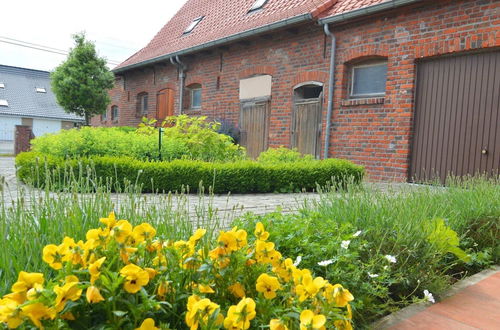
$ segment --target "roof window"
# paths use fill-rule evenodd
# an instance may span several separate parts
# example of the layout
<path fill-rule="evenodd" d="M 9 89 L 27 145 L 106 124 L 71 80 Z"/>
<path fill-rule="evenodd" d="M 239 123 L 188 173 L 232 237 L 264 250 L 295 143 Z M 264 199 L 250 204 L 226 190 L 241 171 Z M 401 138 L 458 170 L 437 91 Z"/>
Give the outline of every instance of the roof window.
<path fill-rule="evenodd" d="M 252 11 L 260 9 L 266 4 L 268 0 L 256 0 L 252 6 L 249 10 L 249 12 Z"/>
<path fill-rule="evenodd" d="M 4 99 L 0 99 L 0 106 L 3 106 L 8 107 L 8 101 Z"/>
<path fill-rule="evenodd" d="M 36 92 L 39 93 L 46 93 L 46 89 L 43 87 L 36 87 Z"/>
<path fill-rule="evenodd" d="M 204 16 L 200 16 L 200 17 L 194 19 L 184 32 L 184 34 L 187 34 L 193 31 L 196 26 L 203 20 Z"/>
<path fill-rule="evenodd" d="M 2 82 L 0 82 L 0 89 L 4 89 L 5 88 L 5 84 Z"/>

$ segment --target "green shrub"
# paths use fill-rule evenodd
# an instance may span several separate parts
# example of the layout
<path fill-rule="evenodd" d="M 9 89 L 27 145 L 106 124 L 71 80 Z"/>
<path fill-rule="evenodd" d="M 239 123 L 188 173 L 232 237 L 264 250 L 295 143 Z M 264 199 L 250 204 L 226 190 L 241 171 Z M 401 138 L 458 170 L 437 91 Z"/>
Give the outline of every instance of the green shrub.
<path fill-rule="evenodd" d="M 127 157 L 96 156 L 88 158 L 74 159 L 68 159 L 32 152 L 18 154 L 16 159 L 17 173 L 21 180 L 36 186 L 44 186 L 50 180 L 51 187 L 60 188 L 72 183 L 70 177 L 106 181 L 112 180 L 114 184 L 122 185 L 128 182 L 140 184 L 144 192 L 161 191 L 180 191 L 188 187 L 193 191 L 198 190 L 200 185 L 207 191 L 211 188 L 214 193 L 251 193 L 311 191 L 320 186 L 328 185 L 345 186 L 350 182 L 357 183 L 361 181 L 364 172 L 363 168 L 346 160 L 330 159 L 314 162 L 285 163 L 277 164 L 265 164 L 247 160 L 227 163 L 215 163 L 192 160 L 175 160 L 168 162 L 143 161 Z"/>
<path fill-rule="evenodd" d="M 302 155 L 296 148 L 290 149 L 281 146 L 278 148 L 270 148 L 260 154 L 257 160 L 262 163 L 279 163 L 286 162 L 311 161 L 315 160 L 313 156 L 308 154 Z"/>
<path fill-rule="evenodd" d="M 293 257 L 302 256 L 301 266 L 313 269 L 315 273 L 331 281 L 343 278 L 346 285 L 357 299 L 353 304 L 355 325 L 359 328 L 367 327 L 377 319 L 423 297 L 424 289 L 438 295 L 458 279 L 500 262 L 500 248 L 497 243 L 500 238 L 500 187 L 498 180 L 467 180 L 447 188 L 421 187 L 401 192 L 392 192 L 367 190 L 355 191 L 340 194 L 336 192 L 322 195 L 319 201 L 307 204 L 296 214 L 283 214 L 279 212 L 263 216 L 248 215 L 232 224 L 249 230 L 259 221 L 263 222 L 276 246 L 283 253 Z M 395 256 L 396 263 L 389 262 L 386 255 Z M 317 263 L 327 261 L 323 266 Z"/>
<path fill-rule="evenodd" d="M 153 127 L 148 127 L 137 130 L 129 127 L 84 127 L 80 129 L 63 130 L 58 133 L 45 135 L 35 138 L 32 142 L 32 150 L 46 155 L 75 158 L 97 156 L 125 156 L 142 160 L 159 159 L 159 131 Z M 182 159 L 192 159 L 208 161 L 231 161 L 245 158 L 245 148 L 234 144 L 232 138 L 226 135 L 217 133 L 220 124 L 213 122 L 208 122 L 205 117 L 190 117 L 183 115 L 170 118 L 171 126 L 164 128 L 162 142 L 161 159 L 165 160 Z"/>

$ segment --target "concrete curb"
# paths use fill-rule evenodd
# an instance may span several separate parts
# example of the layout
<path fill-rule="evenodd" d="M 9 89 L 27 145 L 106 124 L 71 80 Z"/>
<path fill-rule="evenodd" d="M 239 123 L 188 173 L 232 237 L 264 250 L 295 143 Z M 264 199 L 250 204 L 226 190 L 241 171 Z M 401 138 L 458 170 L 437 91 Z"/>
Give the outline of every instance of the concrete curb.
<path fill-rule="evenodd" d="M 407 319 L 424 310 L 433 304 L 429 302 L 423 302 L 419 303 L 416 303 L 406 307 L 398 311 L 388 315 L 373 323 L 370 328 L 373 329 L 387 329 L 406 319 Z M 460 291 L 479 282 L 496 273 L 496 272 L 500 272 L 500 265 L 496 265 L 491 268 L 482 271 L 469 277 L 463 279 L 454 284 L 450 289 L 443 294 L 439 296 L 439 301 L 441 301 L 456 294 Z"/>

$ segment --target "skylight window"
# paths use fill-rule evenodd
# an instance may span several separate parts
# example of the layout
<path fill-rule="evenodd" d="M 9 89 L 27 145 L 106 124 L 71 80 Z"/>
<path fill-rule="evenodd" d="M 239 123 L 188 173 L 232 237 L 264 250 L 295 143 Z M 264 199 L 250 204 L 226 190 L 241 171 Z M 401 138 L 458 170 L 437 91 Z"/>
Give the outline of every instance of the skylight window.
<path fill-rule="evenodd" d="M 8 107 L 8 101 L 4 99 L 0 99 L 0 106 L 3 106 Z"/>
<path fill-rule="evenodd" d="M 43 87 L 36 87 L 36 92 L 39 93 L 46 93 L 46 89 Z"/>
<path fill-rule="evenodd" d="M 193 31 L 198 24 L 203 20 L 204 16 L 200 16 L 192 21 L 191 23 L 184 32 L 184 34 L 187 34 Z"/>
<path fill-rule="evenodd" d="M 5 84 L 2 82 L 0 82 L 0 89 L 4 89 L 5 88 Z"/>
<path fill-rule="evenodd" d="M 253 5 L 249 10 L 250 11 L 252 11 L 260 9 L 266 4 L 268 0 L 256 0 Z"/>

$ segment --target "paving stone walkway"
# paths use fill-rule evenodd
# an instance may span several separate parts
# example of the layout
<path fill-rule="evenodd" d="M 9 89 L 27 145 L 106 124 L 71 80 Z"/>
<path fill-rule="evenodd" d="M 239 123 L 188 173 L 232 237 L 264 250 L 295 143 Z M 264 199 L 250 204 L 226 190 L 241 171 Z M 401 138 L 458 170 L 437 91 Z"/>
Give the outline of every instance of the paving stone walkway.
<path fill-rule="evenodd" d="M 387 321 L 385 325 L 381 321 L 375 328 L 395 330 L 425 330 L 471 330 L 475 329 L 492 330 L 500 329 L 500 268 L 498 265 L 495 269 L 482 272 L 462 281 L 457 284 L 443 300 L 427 308 L 418 305 L 409 307 L 388 317 Z M 392 322 L 394 325 L 388 326 L 384 326 Z"/>

